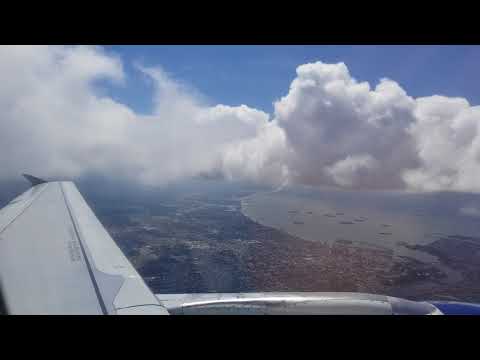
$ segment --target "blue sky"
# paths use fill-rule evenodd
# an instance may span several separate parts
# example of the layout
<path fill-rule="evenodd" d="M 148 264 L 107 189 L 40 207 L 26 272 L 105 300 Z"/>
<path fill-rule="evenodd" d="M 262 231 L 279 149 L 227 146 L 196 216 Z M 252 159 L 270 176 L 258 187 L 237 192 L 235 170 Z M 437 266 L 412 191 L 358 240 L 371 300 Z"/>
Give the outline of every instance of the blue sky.
<path fill-rule="evenodd" d="M 273 108 L 272 103 L 288 92 L 289 85 L 295 76 L 295 68 L 301 64 L 314 61 L 333 62 L 346 62 L 352 76 L 361 81 L 369 81 L 373 87 L 381 77 L 387 77 L 397 81 L 412 97 L 429 96 L 435 94 L 464 97 L 473 105 L 480 105 L 480 70 L 480 46 L 106 46 L 106 51 L 115 53 L 122 58 L 127 76 L 127 80 L 124 86 L 108 86 L 107 91 L 112 97 L 130 106 L 140 113 L 149 113 L 151 109 L 151 86 L 134 66 L 134 62 L 149 66 L 160 66 L 174 78 L 192 86 L 205 96 L 211 104 L 239 105 L 244 104 L 272 113 Z"/>

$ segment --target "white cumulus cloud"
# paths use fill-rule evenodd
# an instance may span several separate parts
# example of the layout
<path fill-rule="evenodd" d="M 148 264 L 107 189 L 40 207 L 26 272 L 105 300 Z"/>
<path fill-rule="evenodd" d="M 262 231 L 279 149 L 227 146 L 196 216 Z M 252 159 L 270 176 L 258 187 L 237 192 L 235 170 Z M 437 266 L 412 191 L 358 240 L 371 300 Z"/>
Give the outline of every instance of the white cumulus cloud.
<path fill-rule="evenodd" d="M 311 184 L 332 184 L 340 186 L 378 188 L 402 187 L 404 184 L 400 170 L 417 165 L 417 159 L 411 137 L 407 131 L 410 125 L 415 122 L 414 111 L 416 102 L 395 82 L 384 78 L 373 90 L 367 82 L 357 82 L 350 74 L 345 64 L 327 64 L 318 62 L 299 66 L 297 70 L 297 76 L 291 85 L 288 94 L 275 103 L 275 116 L 279 125 L 285 130 L 288 143 L 296 155 L 288 163 L 296 182 Z"/>
<path fill-rule="evenodd" d="M 232 155 L 237 148 L 248 147 L 251 141 L 260 138 L 270 139 L 272 134 L 264 135 L 270 123 L 268 114 L 244 105 L 233 107 L 221 104 L 214 106 L 204 104 L 201 97 L 172 79 L 160 68 L 139 68 L 154 82 L 155 90 L 153 97 L 155 109 L 151 115 L 145 116 L 136 113 L 131 108 L 96 92 L 95 81 L 101 78 L 120 83 L 125 79 L 121 61 L 98 47 L 32 47 L 0 47 L 0 78 L 5 81 L 0 91 L 0 138 L 2 150 L 0 156 L 2 167 L 1 178 L 18 177 L 20 173 L 27 172 L 46 177 L 74 177 L 96 173 L 118 176 L 150 184 L 161 184 L 186 177 L 212 173 L 233 174 L 247 178 L 257 178 L 268 172 L 268 157 L 265 152 L 254 158 L 248 153 L 249 168 L 238 164 L 239 159 Z M 234 170 L 238 166 L 245 168 L 245 172 Z"/>
<path fill-rule="evenodd" d="M 2 165 L 0 180 L 15 178 L 24 171 L 43 177 L 76 177 L 95 173 L 122 177 L 148 184 L 162 184 L 197 175 L 213 175 L 233 179 L 250 180 L 279 186 L 288 184 L 331 185 L 350 188 L 471 191 L 480 192 L 480 107 L 470 105 L 465 99 L 440 96 L 413 98 L 394 80 L 382 79 L 373 88 L 369 83 L 355 80 L 344 63 L 330 64 L 319 62 L 300 65 L 286 95 L 276 101 L 272 115 L 247 106 L 211 105 L 193 89 L 169 76 L 161 67 L 137 67 L 154 85 L 152 114 L 144 115 L 98 91 L 98 80 L 105 80 L 121 86 L 128 86 L 121 57 L 105 52 L 101 47 L 85 46 L 1 46 L 0 51 L 0 161 Z"/>
<path fill-rule="evenodd" d="M 419 190 L 433 191 L 438 190 L 467 191 L 480 192 L 480 133 L 479 129 L 480 123 L 480 106 L 471 106 L 464 98 L 448 98 L 441 95 L 418 99 L 415 113 L 416 121 L 409 129 L 415 143 L 416 151 L 421 162 L 421 166 L 405 172 L 404 177 L 409 187 Z"/>

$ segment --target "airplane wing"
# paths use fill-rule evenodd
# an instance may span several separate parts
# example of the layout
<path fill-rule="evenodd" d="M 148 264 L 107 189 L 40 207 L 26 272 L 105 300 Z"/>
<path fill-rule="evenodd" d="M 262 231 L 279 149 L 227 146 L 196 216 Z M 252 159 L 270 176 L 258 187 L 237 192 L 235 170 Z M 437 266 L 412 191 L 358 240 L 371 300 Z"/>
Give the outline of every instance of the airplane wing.
<path fill-rule="evenodd" d="M 60 181 L 49 182 L 30 176 L 25 176 L 34 186 L 13 200 L 4 208 L 0 210 L 0 286 L 6 311 L 11 314 L 169 314 L 166 309 L 153 294 L 96 217 L 73 183 Z"/>

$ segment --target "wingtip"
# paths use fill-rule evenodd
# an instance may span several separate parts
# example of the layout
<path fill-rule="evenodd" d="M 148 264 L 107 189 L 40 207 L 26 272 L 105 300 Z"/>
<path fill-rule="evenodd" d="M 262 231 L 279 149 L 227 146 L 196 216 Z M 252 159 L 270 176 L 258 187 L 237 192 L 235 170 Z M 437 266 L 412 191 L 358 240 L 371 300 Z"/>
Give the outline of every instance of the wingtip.
<path fill-rule="evenodd" d="M 34 186 L 48 182 L 48 181 L 38 178 L 28 174 L 22 174 L 22 176 L 30 182 L 32 186 Z"/>

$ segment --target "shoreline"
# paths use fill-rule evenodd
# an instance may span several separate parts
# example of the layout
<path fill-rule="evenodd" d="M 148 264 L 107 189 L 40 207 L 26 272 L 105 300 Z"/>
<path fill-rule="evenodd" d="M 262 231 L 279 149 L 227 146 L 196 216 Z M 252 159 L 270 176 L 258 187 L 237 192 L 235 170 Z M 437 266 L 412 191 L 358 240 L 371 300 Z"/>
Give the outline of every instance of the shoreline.
<path fill-rule="evenodd" d="M 263 221 L 262 218 L 257 218 L 248 212 L 248 200 L 256 196 L 266 195 L 278 192 L 278 190 L 273 191 L 257 192 L 246 196 L 239 199 L 240 203 L 240 210 L 242 214 L 250 220 L 262 226 L 272 228 L 278 231 L 284 232 L 288 235 L 294 238 L 299 238 L 308 242 L 328 244 L 330 246 L 340 245 L 352 247 L 361 248 L 368 250 L 377 250 L 391 252 L 394 258 L 398 261 L 404 258 L 413 260 L 427 265 L 436 267 L 444 273 L 448 282 L 455 283 L 462 281 L 464 277 L 461 272 L 453 268 L 434 252 L 425 250 L 437 240 L 433 239 L 430 243 L 423 245 L 414 245 L 402 242 L 397 242 L 392 246 L 375 244 L 374 242 L 361 241 L 350 239 L 337 238 L 332 241 L 316 241 L 305 237 L 300 234 L 284 228 L 277 227 Z M 300 223 L 298 220 L 293 223 Z"/>

